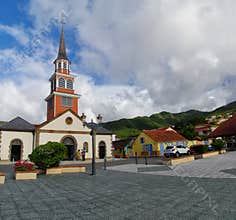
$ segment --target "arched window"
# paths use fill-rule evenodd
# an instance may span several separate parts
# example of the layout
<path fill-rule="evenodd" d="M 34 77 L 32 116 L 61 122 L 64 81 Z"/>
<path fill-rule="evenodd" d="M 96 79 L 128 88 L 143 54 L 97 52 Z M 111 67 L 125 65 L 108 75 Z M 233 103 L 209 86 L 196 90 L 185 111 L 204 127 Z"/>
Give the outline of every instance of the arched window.
<path fill-rule="evenodd" d="M 83 149 L 87 154 L 88 152 L 88 142 L 84 142 L 83 145 Z"/>
<path fill-rule="evenodd" d="M 73 89 L 73 81 L 69 79 L 67 81 L 67 89 Z"/>
<path fill-rule="evenodd" d="M 58 64 L 58 69 L 61 69 L 62 67 L 62 63 L 60 61 Z"/>
<path fill-rule="evenodd" d="M 59 78 L 59 87 L 61 88 L 65 88 L 65 80 L 63 78 Z"/>
<path fill-rule="evenodd" d="M 67 63 L 65 61 L 63 64 L 63 68 L 66 69 L 67 69 Z"/>

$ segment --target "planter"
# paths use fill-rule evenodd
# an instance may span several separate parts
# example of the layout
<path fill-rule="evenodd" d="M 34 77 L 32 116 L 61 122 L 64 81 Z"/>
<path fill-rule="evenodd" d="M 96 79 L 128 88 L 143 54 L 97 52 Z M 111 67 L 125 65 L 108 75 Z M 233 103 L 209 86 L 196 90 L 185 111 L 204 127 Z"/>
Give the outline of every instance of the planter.
<path fill-rule="evenodd" d="M 170 165 L 172 166 L 184 163 L 190 162 L 194 160 L 194 156 L 188 156 L 184 157 L 176 158 L 165 159 L 163 160 L 163 164 L 166 165 Z"/>
<path fill-rule="evenodd" d="M 62 168 L 61 166 L 62 172 L 63 173 L 75 173 L 86 172 L 86 168 L 83 166 L 63 166 Z"/>
<path fill-rule="evenodd" d="M 46 171 L 46 175 L 58 174 L 67 173 L 75 173 L 86 172 L 86 167 L 82 166 L 59 166 L 61 167 L 56 167 L 48 168 Z"/>
<path fill-rule="evenodd" d="M 62 169 L 59 167 L 54 167 L 50 168 L 47 168 L 46 171 L 46 175 L 57 174 L 62 174 Z"/>
<path fill-rule="evenodd" d="M 219 154 L 225 154 L 226 153 L 226 149 L 221 149 L 220 151 L 219 149 Z"/>
<path fill-rule="evenodd" d="M 0 174 L 0 184 L 4 184 L 5 182 L 5 174 L 1 173 Z"/>
<path fill-rule="evenodd" d="M 18 180 L 33 180 L 37 179 L 37 171 L 16 171 L 15 174 L 15 179 Z"/>
<path fill-rule="evenodd" d="M 217 151 L 212 151 L 214 152 L 210 152 L 198 155 L 195 155 L 195 159 L 200 159 L 207 158 L 219 155 L 219 152 Z"/>

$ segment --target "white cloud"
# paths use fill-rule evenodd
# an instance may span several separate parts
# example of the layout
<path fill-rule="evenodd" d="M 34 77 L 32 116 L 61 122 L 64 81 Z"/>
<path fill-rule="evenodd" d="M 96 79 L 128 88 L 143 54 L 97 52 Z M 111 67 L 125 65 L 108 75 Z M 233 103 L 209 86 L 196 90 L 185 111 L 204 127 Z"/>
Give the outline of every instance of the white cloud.
<path fill-rule="evenodd" d="M 106 120 L 150 114 L 162 110 L 176 112 L 193 108 L 208 110 L 236 99 L 235 93 L 236 69 L 235 55 L 236 51 L 236 21 L 235 16 L 236 2 L 232 0 L 223 1 L 215 0 L 196 1 L 192 0 L 156 0 L 140 1 L 132 0 L 108 1 L 104 0 L 96 1 L 74 0 L 65 1 L 61 0 L 55 2 L 44 0 L 30 1 L 29 14 L 34 17 L 34 32 L 37 33 L 43 30 L 50 31 L 50 24 L 59 18 L 60 13 L 63 9 L 67 15 L 67 27 L 72 27 L 78 44 L 83 47 L 76 53 L 80 61 L 76 67 L 77 60 L 72 60 L 72 68 L 80 73 L 78 92 L 83 95 L 79 103 L 80 113 L 85 112 L 90 117 L 101 112 Z M 29 77 L 27 73 L 42 74 L 40 79 L 45 80 L 50 74 L 49 68 L 53 68 L 47 59 L 56 55 L 56 51 L 50 39 L 43 37 L 37 47 L 36 52 L 32 57 L 25 57 L 29 62 L 28 67 L 18 66 L 18 70 L 23 75 Z M 96 85 L 95 80 L 90 77 L 90 73 L 97 73 L 105 85 Z M 11 55 L 12 51 L 0 51 L 0 61 L 4 56 L 17 57 Z"/>
<path fill-rule="evenodd" d="M 140 115 L 142 115 L 144 111 L 149 115 L 158 109 L 154 107 L 154 104 L 147 90 L 143 89 L 133 86 L 132 87 L 128 86 L 121 85 L 101 86 L 95 85 L 94 80 L 89 77 L 84 75 L 80 75 L 78 82 L 78 89 L 82 96 L 80 102 L 79 101 L 80 114 L 85 113 L 90 122 L 91 118 L 95 119 L 97 114 L 100 113 L 103 115 L 105 121 L 123 118 L 128 118 Z"/>
<path fill-rule="evenodd" d="M 4 25 L 0 24 L 0 31 L 2 31 L 10 35 L 15 38 L 18 42 L 24 45 L 28 43 L 29 39 L 29 36 L 24 32 L 24 28 L 20 26 L 12 26 Z"/>

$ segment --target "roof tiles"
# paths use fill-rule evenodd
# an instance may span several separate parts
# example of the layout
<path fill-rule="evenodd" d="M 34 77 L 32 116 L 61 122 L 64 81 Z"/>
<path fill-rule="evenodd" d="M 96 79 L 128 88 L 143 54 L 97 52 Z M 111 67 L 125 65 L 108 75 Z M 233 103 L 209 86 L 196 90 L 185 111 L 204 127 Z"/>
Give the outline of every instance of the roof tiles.
<path fill-rule="evenodd" d="M 186 141 L 187 139 L 178 133 L 178 132 L 171 128 L 162 128 L 158 129 L 148 130 L 143 130 L 143 132 L 157 142 L 161 142 L 178 141 Z"/>
<path fill-rule="evenodd" d="M 228 136 L 235 136 L 236 134 L 236 114 L 233 115 L 233 116 L 226 121 L 219 125 L 220 126 L 213 131 L 213 132 L 209 134 L 209 137 L 213 137 Z"/>

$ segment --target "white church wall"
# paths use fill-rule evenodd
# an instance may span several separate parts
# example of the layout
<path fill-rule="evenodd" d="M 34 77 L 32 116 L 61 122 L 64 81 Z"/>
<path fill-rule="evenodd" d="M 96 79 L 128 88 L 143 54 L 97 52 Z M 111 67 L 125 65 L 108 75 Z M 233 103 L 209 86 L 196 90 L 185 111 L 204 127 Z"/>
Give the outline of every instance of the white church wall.
<path fill-rule="evenodd" d="M 112 135 L 98 135 L 100 134 L 96 135 L 96 157 L 99 158 L 99 143 L 102 141 L 104 141 L 106 145 L 106 156 L 108 157 L 112 157 Z"/>
<path fill-rule="evenodd" d="M 58 130 L 75 131 L 82 131 L 89 132 L 90 130 L 87 126 L 83 126 L 83 122 L 77 117 L 69 111 L 67 111 L 59 117 L 45 125 L 46 126 L 41 127 L 41 129 L 52 130 Z M 67 125 L 66 120 L 69 117 L 71 117 L 73 121 L 72 124 L 68 124 Z"/>
<path fill-rule="evenodd" d="M 59 133 L 40 133 L 39 138 L 39 145 L 45 144 L 49 141 L 57 142 L 61 142 L 62 139 L 66 137 L 71 137 L 75 139 L 77 143 L 77 147 L 76 152 L 78 149 L 82 150 L 84 142 L 87 142 L 88 144 L 88 153 L 86 153 L 86 158 L 91 158 L 92 156 L 92 141 L 91 143 L 92 138 L 91 138 L 90 134 L 70 134 L 69 132 L 67 133 L 63 133 L 65 134 Z"/>
<path fill-rule="evenodd" d="M 2 131 L 1 138 L 1 142 L 0 147 L 1 145 L 0 152 L 0 156 L 1 160 L 10 160 L 10 153 L 11 155 L 10 148 L 11 142 L 16 139 L 20 139 L 23 144 L 22 154 L 22 158 L 20 159 L 28 159 L 28 155 L 32 153 L 33 145 L 33 134 L 32 132 L 28 132 L 10 131 Z"/>

